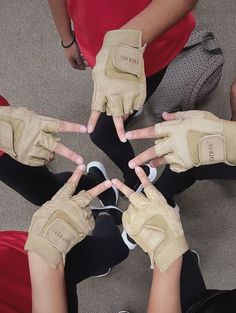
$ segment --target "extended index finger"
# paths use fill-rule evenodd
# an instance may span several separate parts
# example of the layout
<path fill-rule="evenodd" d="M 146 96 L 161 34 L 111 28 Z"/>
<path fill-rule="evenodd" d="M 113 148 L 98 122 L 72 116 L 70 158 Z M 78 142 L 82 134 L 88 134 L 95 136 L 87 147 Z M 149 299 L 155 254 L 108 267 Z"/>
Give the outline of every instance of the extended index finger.
<path fill-rule="evenodd" d="M 155 146 L 152 147 L 146 150 L 131 160 L 130 160 L 128 164 L 131 169 L 133 169 L 137 166 L 141 165 L 157 157 L 155 149 Z"/>
<path fill-rule="evenodd" d="M 83 162 L 83 158 L 78 154 L 72 150 L 68 148 L 64 145 L 59 142 L 58 142 L 56 147 L 54 151 L 56 153 L 74 162 L 78 164 L 82 164 Z"/>
<path fill-rule="evenodd" d="M 93 132 L 95 128 L 99 117 L 101 113 L 101 112 L 93 110 L 92 111 L 88 122 L 87 129 L 88 129 L 88 133 L 92 133 Z"/>
<path fill-rule="evenodd" d="M 100 194 L 112 186 L 111 181 L 107 180 L 103 182 L 92 188 L 87 191 L 92 198 L 95 198 Z"/>
<path fill-rule="evenodd" d="M 130 140 L 139 139 L 155 138 L 156 137 L 155 132 L 155 126 L 151 126 L 153 127 L 142 128 L 144 129 L 139 129 L 131 131 L 128 131 L 126 134 L 126 138 Z"/>
<path fill-rule="evenodd" d="M 121 116 L 113 116 L 113 120 L 117 133 L 118 136 L 121 142 L 123 142 L 123 143 L 127 141 L 125 133 L 123 117 Z"/>
<path fill-rule="evenodd" d="M 130 188 L 127 186 L 122 182 L 118 179 L 112 179 L 112 182 L 117 189 L 119 189 L 127 198 L 133 193 L 135 192 Z"/>
<path fill-rule="evenodd" d="M 59 126 L 59 130 L 60 132 L 64 132 L 81 133 L 86 133 L 87 129 L 86 126 L 85 126 L 81 124 L 64 121 L 61 121 Z"/>

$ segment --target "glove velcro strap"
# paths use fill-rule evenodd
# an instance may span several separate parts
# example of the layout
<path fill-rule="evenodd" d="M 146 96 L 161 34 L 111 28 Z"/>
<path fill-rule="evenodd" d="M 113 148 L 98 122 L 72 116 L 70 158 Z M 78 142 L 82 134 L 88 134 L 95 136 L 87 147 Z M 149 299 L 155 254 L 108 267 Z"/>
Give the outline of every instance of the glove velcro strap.
<path fill-rule="evenodd" d="M 116 44 L 116 45 L 113 50 L 112 62 L 114 67 L 118 70 L 132 74 L 138 77 L 139 78 L 141 74 L 141 64 L 142 56 L 143 52 L 138 49 L 122 44 Z"/>
<path fill-rule="evenodd" d="M 48 265 L 54 268 L 56 268 L 58 263 L 62 260 L 63 256 L 62 254 L 46 240 L 42 237 L 38 235 L 31 233 L 30 232 L 24 248 L 26 250 L 32 251 L 39 255 Z"/>
<path fill-rule="evenodd" d="M 126 44 L 127 45 L 132 47 L 139 48 L 141 49 L 142 45 L 142 32 L 141 30 L 127 29 L 121 29 L 117 30 L 109 31 L 104 35 L 103 47 L 109 47 L 114 46 L 118 43 Z"/>
<path fill-rule="evenodd" d="M 151 267 L 152 269 L 154 264 L 155 265 L 159 268 L 161 272 L 165 272 L 172 264 L 175 260 L 183 254 L 189 249 L 188 244 L 184 236 L 180 236 L 172 239 L 168 242 L 166 244 L 159 252 L 158 249 L 153 253 L 155 254 L 150 255 L 151 261 Z"/>
<path fill-rule="evenodd" d="M 223 121 L 223 125 L 224 133 L 226 141 L 226 157 L 228 162 L 227 163 L 231 165 L 236 165 L 236 126 L 236 122 L 234 121 Z"/>
<path fill-rule="evenodd" d="M 0 121 L 0 149 L 1 149 L 8 154 L 12 156 L 16 156 L 16 154 L 13 148 L 14 147 L 13 140 L 13 131 L 11 126 L 6 122 Z"/>

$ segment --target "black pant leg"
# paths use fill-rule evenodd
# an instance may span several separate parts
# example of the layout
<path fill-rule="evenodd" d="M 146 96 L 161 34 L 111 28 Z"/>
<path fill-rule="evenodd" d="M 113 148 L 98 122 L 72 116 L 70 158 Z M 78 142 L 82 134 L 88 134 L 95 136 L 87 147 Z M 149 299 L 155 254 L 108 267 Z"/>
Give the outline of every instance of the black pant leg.
<path fill-rule="evenodd" d="M 108 116 L 104 113 L 102 113 L 99 118 L 96 127 L 94 131 L 90 136 L 93 143 L 98 147 L 118 166 L 123 173 L 125 180 L 128 181 L 136 180 L 136 176 L 135 172 L 128 167 L 128 163 L 134 156 L 134 152 L 132 147 L 129 141 L 122 143 L 117 135 L 113 120 L 111 116 Z M 165 73 L 166 69 L 165 69 L 156 74 L 152 76 L 147 78 L 147 96 L 146 101 L 153 93 L 160 83 Z M 130 116 L 125 123 L 125 127 L 134 117 Z"/>
<path fill-rule="evenodd" d="M 167 201 L 169 205 L 174 206 L 173 197 L 177 194 L 182 192 L 194 184 L 197 179 L 195 175 L 192 173 L 192 169 L 185 172 L 179 173 L 174 172 L 170 170 L 169 165 L 167 165 L 159 178 L 154 184 L 157 189 L 163 194 Z"/>
<path fill-rule="evenodd" d="M 32 203 L 39 206 L 49 200 L 57 191 L 60 187 L 54 175 L 49 170 L 46 166 L 38 167 L 33 167 L 22 164 L 16 161 L 5 153 L 0 159 L 0 180 L 14 190 L 20 194 L 26 199 Z"/>
<path fill-rule="evenodd" d="M 182 311 L 185 312 L 188 307 L 193 303 L 198 300 L 202 297 L 207 293 L 207 291 L 198 263 L 197 255 L 189 250 L 183 255 L 183 261 L 181 273 L 180 284 L 181 301 Z"/>
<path fill-rule="evenodd" d="M 67 290 L 67 298 L 69 313 L 77 313 L 78 307 L 78 301 L 76 291 L 76 284 L 87 278 L 116 265 L 128 257 L 129 251 L 122 239 L 118 228 L 109 216 L 101 215 L 96 220 L 96 225 L 92 236 L 88 236 L 81 242 L 74 247 L 66 256 L 65 275 Z"/>
<path fill-rule="evenodd" d="M 205 166 L 195 167 L 187 171 L 179 173 L 174 172 L 170 170 L 169 166 L 166 166 L 162 174 L 159 178 L 155 183 L 155 187 L 164 195 L 167 200 L 169 204 L 173 206 L 173 197 L 177 194 L 181 193 L 192 185 L 198 180 L 208 180 L 212 179 L 227 180 L 236 180 L 236 167 L 232 166 L 223 163 L 214 164 Z"/>

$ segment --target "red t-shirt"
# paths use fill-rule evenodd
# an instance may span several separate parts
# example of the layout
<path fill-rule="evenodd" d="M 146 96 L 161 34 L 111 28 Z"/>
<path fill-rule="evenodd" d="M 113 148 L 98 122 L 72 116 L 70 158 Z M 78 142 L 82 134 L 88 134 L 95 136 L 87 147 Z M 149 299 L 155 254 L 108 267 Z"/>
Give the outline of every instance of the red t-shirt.
<path fill-rule="evenodd" d="M 73 22 L 76 37 L 82 53 L 91 67 L 94 67 L 95 63 L 95 59 L 97 54 L 101 48 L 104 36 L 107 31 L 118 29 L 143 10 L 150 4 L 151 0 L 121 0 L 117 1 L 105 0 L 100 1 L 88 0 L 67 0 L 69 14 Z M 150 76 L 158 72 L 169 64 L 178 54 L 182 49 L 187 41 L 195 25 L 195 21 L 193 15 L 190 13 L 164 33 L 147 47 L 144 54 L 146 76 Z"/>
<path fill-rule="evenodd" d="M 31 313 L 31 287 L 29 270 L 27 254 L 24 250 L 24 246 L 27 236 L 27 232 L 11 231 L 1 231 L 0 234 L 0 313 Z"/>
<path fill-rule="evenodd" d="M 8 106 L 9 104 L 7 100 L 3 97 L 0 95 L 0 106 Z M 0 150 L 0 158 L 4 153 L 4 152 Z"/>

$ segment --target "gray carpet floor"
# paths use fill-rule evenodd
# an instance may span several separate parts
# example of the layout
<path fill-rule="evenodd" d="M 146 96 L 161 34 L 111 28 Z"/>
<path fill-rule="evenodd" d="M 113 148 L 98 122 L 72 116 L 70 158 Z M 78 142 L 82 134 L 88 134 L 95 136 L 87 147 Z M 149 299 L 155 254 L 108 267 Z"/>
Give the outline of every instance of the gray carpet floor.
<path fill-rule="evenodd" d="M 55 30 L 46 0 L 41 1 L 31 0 L 0 0 L 0 94 L 4 95 L 13 105 L 30 107 L 40 113 L 46 115 L 50 115 L 62 119 L 86 123 L 89 117 L 92 92 L 92 83 L 90 70 L 83 72 L 72 70 L 65 60 L 58 35 Z M 236 248 L 236 212 L 235 208 L 236 188 L 235 182 L 213 181 L 196 182 L 196 184 L 175 199 L 181 208 L 184 228 L 191 247 L 199 252 L 201 259 L 201 268 L 209 288 L 235 288 L 236 274 L 235 268 Z M 128 309 L 135 313 L 141 313 L 145 312 L 151 276 L 148 257 L 138 248 L 132 252 L 127 260 L 112 270 L 109 276 L 102 278 L 91 278 L 78 285 L 79 313 L 116 313 L 122 309 Z M 213 30 L 224 51 L 225 61 L 222 78 L 218 86 L 204 104 L 203 109 L 209 110 L 225 118 L 230 118 L 229 97 L 230 85 L 236 74 L 236 62 L 235 58 L 236 44 L 235 36 L 236 32 L 236 7 L 235 0 L 203 0 L 198 3 L 195 13 L 198 23 L 203 23 Z M 32 215 L 36 208 L 11 189 L 0 183 L 0 226 L 2 230 L 8 229 L 27 230 Z M 121 178 L 121 174 L 108 158 L 91 143 L 87 135 L 79 136 L 63 136 L 63 140 L 70 147 L 80 152 L 85 158 L 86 162 L 96 159 L 104 163 L 108 171 L 110 177 L 117 177 Z M 57 172 L 64 170 L 72 170 L 76 167 L 62 158 L 57 158 L 50 166 Z M 131 128 L 145 127 L 154 123 L 151 115 L 145 110 L 144 114 L 133 123 Z M 137 153 L 144 150 L 151 142 L 134 142 L 134 148 Z M 119 204 L 122 209 L 126 208 L 127 204 L 126 200 L 120 200 Z M 157 92 L 152 100 L 158 102 Z"/>

